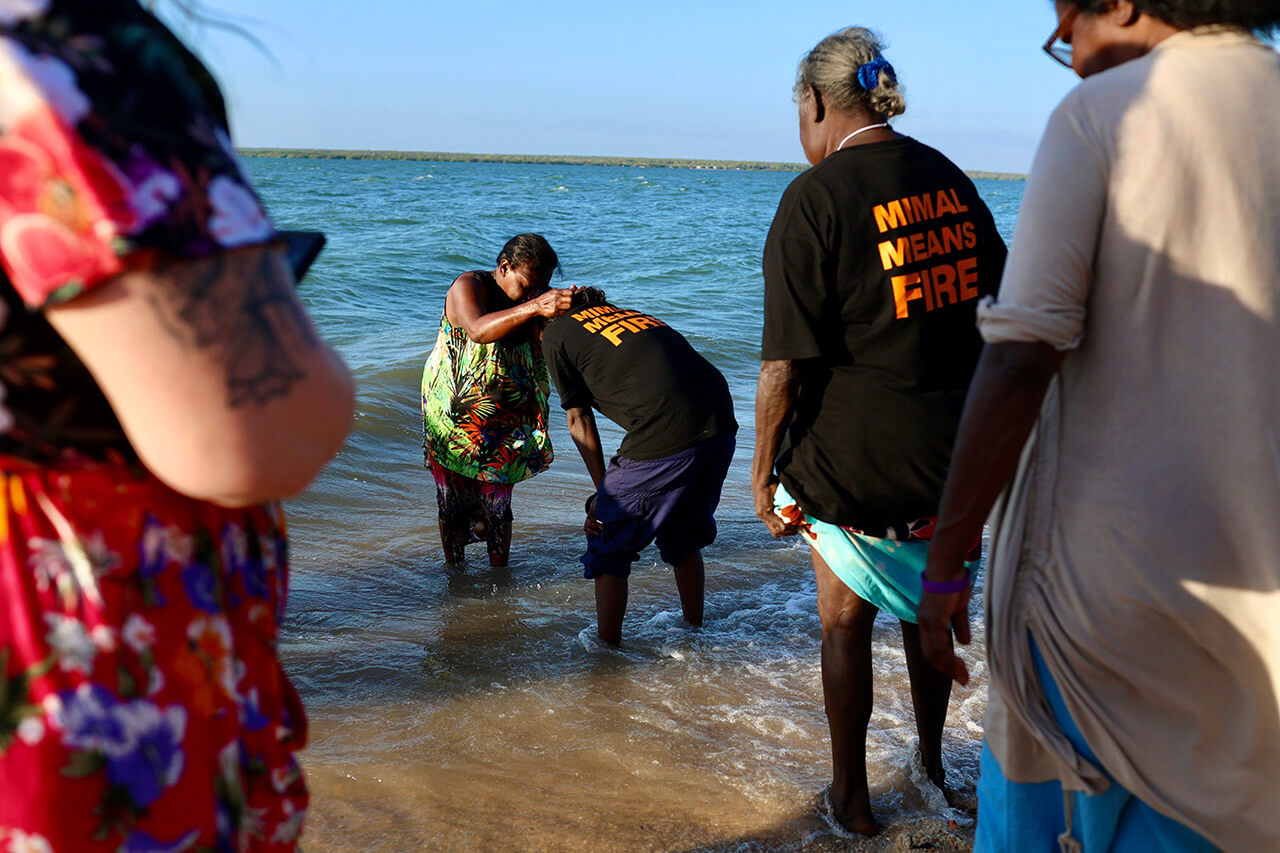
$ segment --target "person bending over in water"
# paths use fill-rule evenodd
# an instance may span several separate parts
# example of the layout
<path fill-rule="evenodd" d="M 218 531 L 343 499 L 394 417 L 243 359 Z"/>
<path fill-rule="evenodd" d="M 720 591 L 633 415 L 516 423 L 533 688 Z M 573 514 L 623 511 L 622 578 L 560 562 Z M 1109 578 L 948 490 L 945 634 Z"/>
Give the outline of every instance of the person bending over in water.
<path fill-rule="evenodd" d="M 450 285 L 436 343 L 425 365 L 421 385 L 425 466 L 431 470 L 436 486 L 441 540 L 448 564 L 462 564 L 466 544 L 486 540 L 490 564 L 498 568 L 508 564 L 512 519 L 510 504 L 512 486 L 546 469 L 554 458 L 547 426 L 549 380 L 535 333 L 538 323 L 567 311 L 573 290 L 548 288 L 551 276 L 559 267 L 558 256 L 546 240 L 538 234 L 522 234 L 510 239 L 499 253 L 496 270 L 463 272 Z"/>
<path fill-rule="evenodd" d="M 570 312 L 546 326 L 541 344 L 568 420 L 568 429 L 598 490 L 587 501 L 587 552 L 581 557 L 585 577 L 595 581 L 599 638 L 608 644 L 619 645 L 631 565 L 655 538 L 663 560 L 673 565 L 684 617 L 693 627 L 703 624 L 704 570 L 701 550 L 716 539 L 715 512 L 734 449 L 737 426 L 726 379 L 675 330 L 651 316 L 610 305 L 603 290 L 582 287 L 574 295 Z M 593 407 L 626 430 L 624 441 L 606 469 Z"/>

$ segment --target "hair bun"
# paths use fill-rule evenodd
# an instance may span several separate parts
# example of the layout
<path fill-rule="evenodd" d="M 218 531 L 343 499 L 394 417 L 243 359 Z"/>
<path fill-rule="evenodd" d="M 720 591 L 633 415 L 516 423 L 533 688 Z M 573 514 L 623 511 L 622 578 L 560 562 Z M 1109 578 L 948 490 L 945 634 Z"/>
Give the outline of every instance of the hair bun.
<path fill-rule="evenodd" d="M 896 79 L 896 75 L 891 64 L 882 57 L 878 57 L 860 66 L 857 73 L 858 81 L 862 88 L 869 92 L 873 91 L 879 84 L 879 74 L 881 70 L 885 71 L 890 79 Z"/>

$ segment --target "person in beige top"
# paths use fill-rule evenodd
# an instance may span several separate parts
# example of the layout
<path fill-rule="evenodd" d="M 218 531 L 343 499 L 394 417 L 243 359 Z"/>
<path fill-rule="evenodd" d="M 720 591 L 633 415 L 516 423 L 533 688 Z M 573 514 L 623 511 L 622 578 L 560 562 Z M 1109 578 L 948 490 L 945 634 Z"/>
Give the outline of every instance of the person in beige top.
<path fill-rule="evenodd" d="M 1255 36 L 1280 27 L 1280 3 L 1235 0 L 1082 0 L 1057 3 L 1058 27 L 1046 46 L 1085 79 L 1053 113 L 1033 165 L 998 299 L 979 308 L 979 326 L 987 344 L 966 404 L 925 576 L 937 585 L 963 576 L 962 553 L 992 511 L 986 609 L 990 694 L 980 793 L 979 850 L 1187 850 L 1280 850 L 1280 412 L 1280 56 Z M 951 643 L 969 641 L 968 593 L 925 594 L 918 613 L 924 649 L 939 668 L 964 683 L 968 672 Z"/>

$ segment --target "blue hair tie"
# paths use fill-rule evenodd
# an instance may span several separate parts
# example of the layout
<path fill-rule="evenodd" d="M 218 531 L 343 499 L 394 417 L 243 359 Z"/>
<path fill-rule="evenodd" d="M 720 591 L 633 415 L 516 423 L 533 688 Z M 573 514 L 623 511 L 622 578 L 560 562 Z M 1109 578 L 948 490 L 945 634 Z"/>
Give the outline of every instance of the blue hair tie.
<path fill-rule="evenodd" d="M 879 82 L 879 71 L 884 70 L 892 80 L 897 78 L 891 64 L 882 57 L 878 57 L 860 66 L 857 73 L 858 81 L 862 88 L 869 92 L 875 89 Z"/>

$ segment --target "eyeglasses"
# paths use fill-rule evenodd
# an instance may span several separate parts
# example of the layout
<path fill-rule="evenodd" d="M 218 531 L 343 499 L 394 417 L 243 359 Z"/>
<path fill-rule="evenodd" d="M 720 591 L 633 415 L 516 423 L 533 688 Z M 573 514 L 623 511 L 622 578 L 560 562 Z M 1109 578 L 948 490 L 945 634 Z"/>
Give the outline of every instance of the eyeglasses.
<path fill-rule="evenodd" d="M 1063 35 L 1069 28 L 1079 13 L 1078 8 L 1072 8 L 1061 20 L 1042 48 L 1051 59 L 1069 69 L 1073 70 L 1072 59 L 1072 48 L 1069 42 L 1059 42 Z"/>

